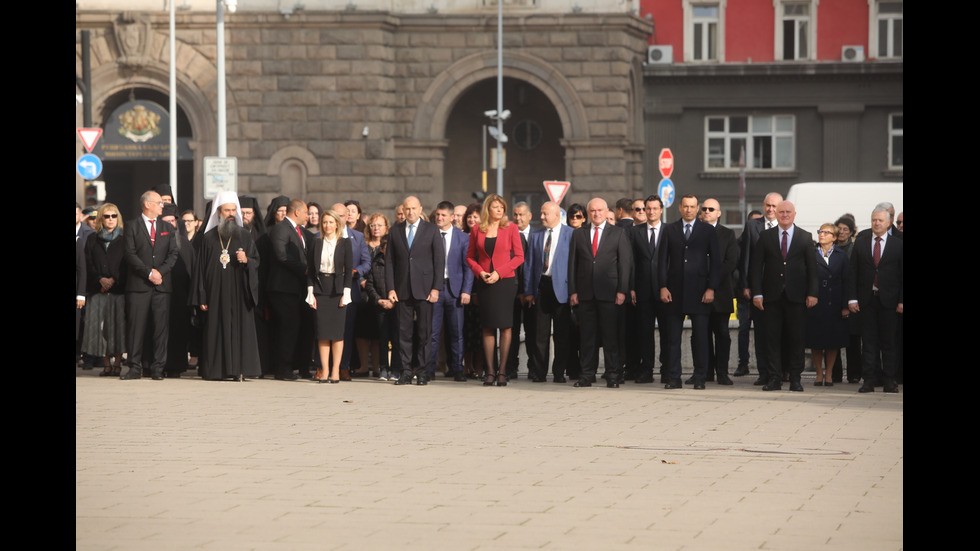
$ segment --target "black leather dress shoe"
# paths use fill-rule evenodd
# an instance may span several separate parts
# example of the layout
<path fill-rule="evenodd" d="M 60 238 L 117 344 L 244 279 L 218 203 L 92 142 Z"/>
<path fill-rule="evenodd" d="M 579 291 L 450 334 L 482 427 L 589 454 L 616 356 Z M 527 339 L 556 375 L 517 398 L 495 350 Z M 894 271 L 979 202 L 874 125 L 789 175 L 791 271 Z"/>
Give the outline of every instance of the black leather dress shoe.
<path fill-rule="evenodd" d="M 466 382 L 467 380 L 466 376 L 461 372 L 457 372 L 454 376 L 454 381 L 457 382 Z"/>
<path fill-rule="evenodd" d="M 718 384 L 723 385 L 733 385 L 734 383 L 731 378 L 727 375 L 718 375 L 717 380 Z"/>
<path fill-rule="evenodd" d="M 132 366 L 125 375 L 121 375 L 120 378 L 122 380 L 132 380 L 141 378 L 141 369 L 137 368 L 132 368 Z"/>
<path fill-rule="evenodd" d="M 617 382 L 609 381 L 611 382 L 607 382 L 607 388 L 619 388 L 620 386 L 621 385 Z"/>
<path fill-rule="evenodd" d="M 558 376 L 554 376 L 553 381 L 553 382 L 558 383 L 567 383 L 567 379 L 563 376 L 559 375 Z"/>
<path fill-rule="evenodd" d="M 740 364 L 737 368 L 733 374 L 733 376 L 739 377 L 749 374 L 749 369 L 748 364 Z"/>
<path fill-rule="evenodd" d="M 694 384 L 694 389 L 699 390 L 703 390 L 707 387 L 705 387 L 705 382 L 700 381 L 696 381 Z"/>
<path fill-rule="evenodd" d="M 898 393 L 899 391 L 898 384 L 894 382 L 890 382 L 892 383 L 885 383 L 883 390 L 884 392 L 889 393 Z"/>
<path fill-rule="evenodd" d="M 804 391 L 804 387 L 802 386 L 801 382 L 797 381 L 791 381 L 789 386 L 789 390 L 791 391 L 798 392 L 802 392 Z"/>
<path fill-rule="evenodd" d="M 678 389 L 683 388 L 683 386 L 680 379 L 673 380 L 668 380 L 664 388 L 667 389 Z"/>
<path fill-rule="evenodd" d="M 576 387 L 591 387 L 592 383 L 585 379 L 580 379 L 579 381 L 575 382 L 573 386 Z"/>
<path fill-rule="evenodd" d="M 683 384 L 692 385 L 696 384 L 696 381 L 694 377 L 693 376 L 683 382 L 685 383 Z"/>
<path fill-rule="evenodd" d="M 768 378 L 761 375 L 753 382 L 754 387 L 755 386 L 761 386 L 766 385 L 770 382 Z"/>
<path fill-rule="evenodd" d="M 417 387 L 418 386 L 424 386 L 428 384 L 428 380 L 427 376 L 419 375 L 416 380 Z"/>
<path fill-rule="evenodd" d="M 859 393 L 870 393 L 875 391 L 875 388 L 873 383 L 867 381 L 863 383 L 863 385 L 858 389 Z"/>
<path fill-rule="evenodd" d="M 410 385 L 412 382 L 412 373 L 404 373 L 393 383 L 396 385 Z"/>
<path fill-rule="evenodd" d="M 781 384 L 781 378 L 774 378 L 763 386 L 762 390 L 767 391 L 774 391 L 781 390 L 782 385 Z"/>

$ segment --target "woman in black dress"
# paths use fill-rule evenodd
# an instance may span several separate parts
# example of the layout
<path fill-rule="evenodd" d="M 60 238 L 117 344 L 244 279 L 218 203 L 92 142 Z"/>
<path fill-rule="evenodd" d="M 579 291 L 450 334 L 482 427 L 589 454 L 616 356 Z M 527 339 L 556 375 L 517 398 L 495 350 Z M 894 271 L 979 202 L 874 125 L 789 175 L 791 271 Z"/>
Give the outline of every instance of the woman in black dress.
<path fill-rule="evenodd" d="M 351 301 L 351 289 L 353 273 L 353 255 L 350 240 L 342 237 L 343 222 L 337 214 L 329 210 L 321 213 L 321 238 L 314 241 L 313 246 L 309 247 L 308 303 L 316 310 L 316 332 L 321 360 L 325 365 L 332 351 L 333 355 L 327 379 L 319 378 L 320 383 L 340 383 L 340 365 L 343 352 L 346 307 Z"/>
<path fill-rule="evenodd" d="M 505 219 L 507 205 L 503 198 L 491 193 L 484 202 L 481 218 L 483 222 L 471 232 L 467 261 L 477 280 L 477 293 L 480 298 L 482 335 L 487 372 L 484 386 L 492 386 L 496 375 L 496 386 L 507 386 L 506 369 L 512 337 L 513 307 L 518 287 L 516 271 L 524 262 L 523 248 L 518 227 Z M 500 365 L 495 375 L 493 368 L 493 352 L 498 328 L 500 333 L 499 342 L 499 355 Z"/>
<path fill-rule="evenodd" d="M 833 386 L 832 377 L 833 368 L 839 349 L 847 343 L 848 329 L 846 320 L 849 314 L 845 292 L 849 261 L 847 254 L 835 245 L 838 229 L 834 224 L 824 223 L 818 231 L 818 244 L 815 249 L 819 288 L 817 305 L 807 310 L 806 325 L 806 346 L 811 349 L 816 375 L 815 386 Z"/>

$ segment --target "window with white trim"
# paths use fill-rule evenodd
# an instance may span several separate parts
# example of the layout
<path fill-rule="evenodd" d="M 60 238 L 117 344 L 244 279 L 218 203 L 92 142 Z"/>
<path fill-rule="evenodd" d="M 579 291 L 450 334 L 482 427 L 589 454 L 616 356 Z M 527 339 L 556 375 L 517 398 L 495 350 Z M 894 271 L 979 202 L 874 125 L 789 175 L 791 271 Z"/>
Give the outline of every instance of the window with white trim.
<path fill-rule="evenodd" d="M 815 59 L 816 43 L 816 0 L 800 1 L 793 1 L 773 0 L 777 11 L 775 34 L 775 59 L 780 60 L 804 60 Z"/>
<path fill-rule="evenodd" d="M 896 170 L 903 170 L 903 113 L 894 113 L 889 116 L 889 168 Z"/>
<path fill-rule="evenodd" d="M 684 43 L 684 60 L 688 62 L 709 62 L 724 61 L 724 21 L 726 0 L 714 1 L 683 0 L 683 9 L 685 26 Z"/>
<path fill-rule="evenodd" d="M 716 171 L 738 169 L 743 147 L 745 152 L 745 167 L 751 170 L 792 170 L 795 165 L 795 118 L 791 115 L 760 116 L 756 115 L 734 115 L 730 116 L 709 116 L 705 118 L 705 170 Z"/>
<path fill-rule="evenodd" d="M 903 1 L 875 1 L 870 3 L 870 15 L 871 27 L 869 31 L 869 54 L 871 58 L 888 59 L 901 59 L 903 55 L 904 28 L 903 13 Z"/>

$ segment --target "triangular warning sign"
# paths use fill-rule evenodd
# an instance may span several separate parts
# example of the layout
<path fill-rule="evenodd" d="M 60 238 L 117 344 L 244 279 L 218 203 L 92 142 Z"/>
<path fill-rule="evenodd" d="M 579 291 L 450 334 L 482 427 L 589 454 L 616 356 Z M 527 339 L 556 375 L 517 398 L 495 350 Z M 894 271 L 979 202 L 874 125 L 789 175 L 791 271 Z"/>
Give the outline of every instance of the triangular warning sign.
<path fill-rule="evenodd" d="M 103 130 L 100 128 L 78 128 L 77 132 L 82 141 L 86 151 L 90 153 L 102 135 Z"/>
<path fill-rule="evenodd" d="M 570 187 L 570 182 L 564 181 L 544 181 L 543 184 L 548 195 L 551 201 L 560 204 Z"/>

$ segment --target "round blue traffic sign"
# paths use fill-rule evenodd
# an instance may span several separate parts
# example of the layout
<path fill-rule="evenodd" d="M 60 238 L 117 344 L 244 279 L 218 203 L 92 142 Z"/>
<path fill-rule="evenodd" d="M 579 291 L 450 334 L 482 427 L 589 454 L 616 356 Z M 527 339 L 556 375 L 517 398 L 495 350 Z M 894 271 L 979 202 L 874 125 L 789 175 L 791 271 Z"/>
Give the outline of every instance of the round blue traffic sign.
<path fill-rule="evenodd" d="M 96 179 L 101 173 L 103 169 L 103 163 L 96 155 L 90 154 L 85 154 L 78 158 L 76 165 L 76 169 L 78 173 L 83 179 L 90 180 Z"/>
<path fill-rule="evenodd" d="M 663 178 L 658 185 L 658 191 L 657 193 L 663 202 L 665 208 L 671 207 L 675 197 L 675 189 L 671 179 Z"/>

